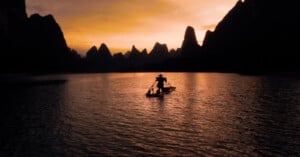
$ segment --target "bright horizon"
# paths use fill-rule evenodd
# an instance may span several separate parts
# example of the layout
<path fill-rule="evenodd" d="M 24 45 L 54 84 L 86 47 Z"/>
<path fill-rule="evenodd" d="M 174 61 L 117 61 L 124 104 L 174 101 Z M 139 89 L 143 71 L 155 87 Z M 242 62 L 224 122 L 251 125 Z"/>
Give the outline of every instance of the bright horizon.
<path fill-rule="evenodd" d="M 99 47 L 101 43 L 105 43 L 113 53 L 121 52 L 124 53 L 131 49 L 134 44 L 140 50 L 146 48 L 149 53 L 156 42 L 167 44 L 169 49 L 176 49 L 180 47 L 184 38 L 185 30 L 187 26 L 192 26 L 195 30 L 199 44 L 202 44 L 206 31 L 209 30 L 213 31 L 215 27 L 235 4 L 239 0 L 212 0 L 208 1 L 202 0 L 188 0 L 184 1 L 170 0 L 154 0 L 150 1 L 138 0 L 89 0 L 88 2 L 83 0 L 66 0 L 62 1 L 50 0 L 26 0 L 27 12 L 29 16 L 37 12 L 43 16 L 52 14 L 64 33 L 65 38 L 69 47 L 76 50 L 83 56 L 93 46 Z"/>

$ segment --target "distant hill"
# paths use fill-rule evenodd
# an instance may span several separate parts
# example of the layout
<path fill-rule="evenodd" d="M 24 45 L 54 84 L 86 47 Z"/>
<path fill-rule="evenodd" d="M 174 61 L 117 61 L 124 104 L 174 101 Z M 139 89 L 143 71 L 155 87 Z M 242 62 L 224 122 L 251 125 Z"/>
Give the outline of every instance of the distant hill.
<path fill-rule="evenodd" d="M 134 46 L 125 54 L 121 53 L 111 54 L 109 48 L 105 43 L 101 44 L 98 49 L 95 45 L 88 51 L 84 57 L 79 56 L 77 52 L 67 46 L 62 30 L 52 15 L 42 16 L 35 14 L 28 17 L 26 11 L 25 0 L 4 0 L 0 9 L 0 72 L 5 73 L 24 72 L 35 73 L 80 72 L 118 72 L 141 71 L 214 71 L 248 73 L 291 72 L 299 72 L 300 68 L 299 56 L 300 14 L 296 1 L 266 0 L 239 0 L 236 4 L 224 17 L 218 24 L 213 32 L 207 31 L 203 44 L 201 46 L 197 41 L 194 28 L 187 25 L 181 48 L 168 50 L 168 46 L 157 42 L 149 52 L 145 49 L 140 51 Z"/>
<path fill-rule="evenodd" d="M 207 59 L 215 65 L 212 66 L 216 69 L 228 71 L 257 72 L 272 72 L 299 71 L 300 64 L 298 56 L 299 56 L 299 46 L 298 46 L 300 31 L 300 14 L 297 10 L 296 2 L 292 1 L 266 0 L 240 0 L 235 5 L 217 26 L 214 32 L 208 31 L 204 40 L 203 47 L 202 47 Z"/>
<path fill-rule="evenodd" d="M 44 17 L 37 14 L 27 17 L 25 5 L 25 0 L 4 0 L 3 5 L 0 9 L 0 38 L 2 45 L 0 48 L 1 51 L 0 56 L 0 71 L 8 73 L 15 72 L 45 73 L 52 72 L 58 72 L 75 71 L 81 61 L 80 62 L 80 57 L 75 51 L 68 48 L 62 31 L 52 15 L 48 15 Z"/>

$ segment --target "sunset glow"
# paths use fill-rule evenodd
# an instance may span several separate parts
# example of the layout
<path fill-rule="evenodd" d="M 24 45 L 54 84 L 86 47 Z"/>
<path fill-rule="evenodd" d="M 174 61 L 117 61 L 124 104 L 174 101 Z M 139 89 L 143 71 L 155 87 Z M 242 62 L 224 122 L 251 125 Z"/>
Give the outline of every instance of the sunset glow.
<path fill-rule="evenodd" d="M 155 42 L 166 43 L 170 49 L 180 47 L 184 36 L 185 29 L 189 25 L 195 28 L 199 43 L 201 44 L 205 33 L 208 29 L 213 30 L 216 25 L 235 4 L 238 0 L 188 0 L 184 1 L 172 0 L 153 0 L 149 1 L 143 0 L 91 0 L 87 1 L 83 0 L 66 0 L 62 1 L 52 0 L 27 0 L 27 10 L 28 16 L 36 12 L 42 15 L 53 14 L 63 31 L 69 47 L 73 48 L 84 54 L 88 49 L 94 45 L 98 47 L 102 43 L 106 43 L 109 48 L 114 52 L 125 52 L 130 49 L 134 45 L 139 49 L 147 48 L 148 52 L 151 50 Z"/>

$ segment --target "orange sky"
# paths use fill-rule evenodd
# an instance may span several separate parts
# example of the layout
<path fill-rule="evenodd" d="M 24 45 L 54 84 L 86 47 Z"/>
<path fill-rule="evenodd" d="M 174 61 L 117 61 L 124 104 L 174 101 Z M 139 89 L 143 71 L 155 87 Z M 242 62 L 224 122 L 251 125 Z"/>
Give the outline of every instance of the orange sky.
<path fill-rule="evenodd" d="M 205 33 L 208 29 L 213 30 L 215 26 L 235 4 L 238 0 L 186 0 L 182 1 L 178 0 L 62 0 L 26 0 L 28 16 L 36 12 L 42 15 L 53 14 L 63 31 L 69 47 L 75 49 L 84 55 L 88 49 L 94 45 L 98 47 L 102 43 L 106 43 L 112 52 L 125 52 L 130 49 L 134 45 L 139 49 L 147 48 L 150 52 L 155 42 L 166 43 L 170 49 L 180 47 L 184 36 L 184 32 L 187 26 L 192 26 L 196 29 L 196 34 L 200 44 L 201 44 Z"/>

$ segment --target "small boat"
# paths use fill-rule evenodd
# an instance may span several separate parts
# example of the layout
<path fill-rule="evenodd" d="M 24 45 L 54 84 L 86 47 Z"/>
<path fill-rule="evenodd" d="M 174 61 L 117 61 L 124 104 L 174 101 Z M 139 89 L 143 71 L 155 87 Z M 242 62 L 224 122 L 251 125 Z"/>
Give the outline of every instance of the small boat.
<path fill-rule="evenodd" d="M 168 87 L 164 87 L 163 90 L 164 93 L 169 93 L 173 91 L 175 91 L 176 87 L 172 86 L 166 86 Z"/>
<path fill-rule="evenodd" d="M 159 98 L 164 97 L 164 93 L 146 93 L 146 97 L 158 97 Z"/>
<path fill-rule="evenodd" d="M 159 88 L 155 88 L 155 83 L 151 85 L 151 86 L 148 90 L 146 94 L 146 97 L 160 97 L 160 98 L 164 96 L 166 94 L 168 94 L 174 91 L 175 91 L 176 87 L 171 85 L 169 82 L 168 82 L 164 88 L 163 86 L 163 89 L 161 91 L 157 89 Z"/>
<path fill-rule="evenodd" d="M 176 87 L 172 86 L 167 86 L 169 87 L 164 87 L 162 91 L 163 92 L 155 92 L 153 91 L 155 90 L 150 88 L 146 94 L 147 97 L 162 97 L 166 94 L 168 94 L 172 92 L 173 91 L 175 91 Z"/>

